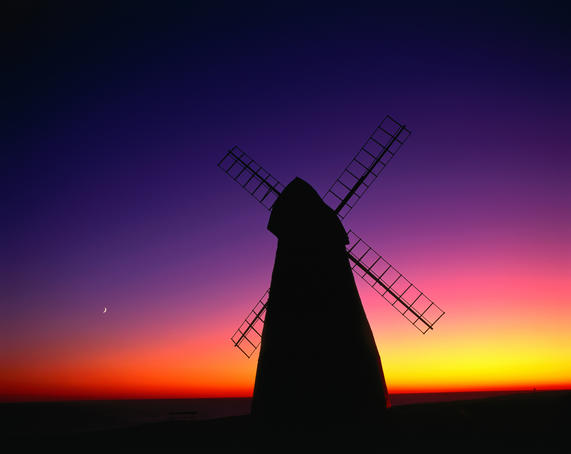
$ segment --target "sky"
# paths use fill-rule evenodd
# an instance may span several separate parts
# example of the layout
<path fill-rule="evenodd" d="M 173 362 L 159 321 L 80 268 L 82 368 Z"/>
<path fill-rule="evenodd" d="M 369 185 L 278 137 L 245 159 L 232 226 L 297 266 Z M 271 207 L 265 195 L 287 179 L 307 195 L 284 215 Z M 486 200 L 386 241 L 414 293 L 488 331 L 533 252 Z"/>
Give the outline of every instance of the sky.
<path fill-rule="evenodd" d="M 445 3 L 386 5 L 241 6 L 222 3 L 117 2 L 112 5 L 10 6 L 3 29 L 7 70 L 2 88 L 0 259 L 0 401 L 119 398 L 252 396 L 257 356 L 248 360 L 230 343 L 230 336 L 269 286 L 277 240 L 266 228 L 269 213 L 215 165 L 236 144 L 284 184 L 300 176 L 323 195 L 387 113 L 411 129 L 412 135 L 344 222 L 446 312 L 433 331 L 423 336 L 358 277 L 356 282 L 380 352 L 389 393 L 571 388 L 571 245 L 571 53 L 571 29 L 562 4 L 547 2 L 535 7 L 512 3 Z M 332 342 L 343 333 L 331 327 Z"/>

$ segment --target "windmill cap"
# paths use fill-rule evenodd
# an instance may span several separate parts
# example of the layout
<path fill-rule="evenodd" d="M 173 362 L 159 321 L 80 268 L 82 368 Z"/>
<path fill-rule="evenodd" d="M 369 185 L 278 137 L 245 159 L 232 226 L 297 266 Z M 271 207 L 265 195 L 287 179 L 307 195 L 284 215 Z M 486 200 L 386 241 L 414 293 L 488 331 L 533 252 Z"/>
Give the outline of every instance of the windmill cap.
<path fill-rule="evenodd" d="M 312 186 L 301 178 L 296 177 L 284 189 L 273 205 L 267 229 L 277 236 L 279 240 L 291 240 L 297 242 L 313 244 L 330 244 L 335 243 L 348 244 L 348 238 L 341 222 L 333 210 L 325 204 L 319 195 Z"/>

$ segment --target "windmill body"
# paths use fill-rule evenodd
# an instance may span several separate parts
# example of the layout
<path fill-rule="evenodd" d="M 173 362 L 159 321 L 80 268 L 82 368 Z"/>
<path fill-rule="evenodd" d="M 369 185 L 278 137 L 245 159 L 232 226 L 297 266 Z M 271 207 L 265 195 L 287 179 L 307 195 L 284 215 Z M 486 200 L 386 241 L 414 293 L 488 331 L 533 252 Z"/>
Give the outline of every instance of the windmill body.
<path fill-rule="evenodd" d="M 322 421 L 344 418 L 368 420 L 381 416 L 389 403 L 379 354 L 356 287 L 346 251 L 347 235 L 336 213 L 323 202 L 315 190 L 303 180 L 296 178 L 287 186 L 273 205 L 268 228 L 278 239 L 278 243 L 263 331 L 252 405 L 252 415 L 266 421 L 307 419 Z"/>
<path fill-rule="evenodd" d="M 346 418 L 363 421 L 381 416 L 390 404 L 379 354 L 352 275 L 357 274 L 424 335 L 445 314 L 440 308 L 389 263 L 351 230 L 346 231 L 341 223 L 398 151 L 411 133 L 406 127 L 387 115 L 374 131 L 322 199 L 308 183 L 297 177 L 286 187 L 235 145 L 217 165 L 271 212 L 268 228 L 279 239 L 270 288 L 257 303 L 231 338 L 234 345 L 248 357 L 252 356 L 261 344 L 251 413 L 266 420 L 293 420 L 328 421 Z"/>

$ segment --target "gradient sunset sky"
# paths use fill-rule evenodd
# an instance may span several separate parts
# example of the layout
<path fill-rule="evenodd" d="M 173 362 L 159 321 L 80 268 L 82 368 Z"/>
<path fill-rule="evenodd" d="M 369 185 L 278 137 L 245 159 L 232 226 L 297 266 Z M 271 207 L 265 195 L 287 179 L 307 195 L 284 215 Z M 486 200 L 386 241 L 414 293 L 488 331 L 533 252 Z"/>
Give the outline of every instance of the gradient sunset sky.
<path fill-rule="evenodd" d="M 9 12 L 7 74 L 2 90 L 2 203 L 0 257 L 0 400 L 251 396 L 257 358 L 247 359 L 231 345 L 230 336 L 269 286 L 277 240 L 266 228 L 269 213 L 215 165 L 236 144 L 285 184 L 299 175 L 323 195 L 387 113 L 406 125 L 413 134 L 344 222 L 447 312 L 431 332 L 423 336 L 358 277 L 357 284 L 380 351 L 389 392 L 571 388 L 571 28 L 564 9 L 545 2 L 532 7 L 496 2 L 493 7 L 407 2 L 402 7 L 316 6 L 247 7 L 227 4 L 120 2 L 120 6 L 17 7 Z M 331 343 L 342 342 L 342 327 L 331 327 Z"/>

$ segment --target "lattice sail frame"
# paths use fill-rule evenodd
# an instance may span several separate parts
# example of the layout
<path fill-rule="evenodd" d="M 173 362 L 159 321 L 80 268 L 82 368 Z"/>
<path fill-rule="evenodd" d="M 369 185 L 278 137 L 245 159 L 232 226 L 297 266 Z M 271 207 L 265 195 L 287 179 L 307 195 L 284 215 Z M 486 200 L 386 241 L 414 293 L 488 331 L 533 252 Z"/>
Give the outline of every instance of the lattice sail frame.
<path fill-rule="evenodd" d="M 261 343 L 262 332 L 265 319 L 266 309 L 269 296 L 269 288 L 260 300 L 256 304 L 244 321 L 236 331 L 231 339 L 235 346 L 241 350 L 249 359 Z"/>
<path fill-rule="evenodd" d="M 218 165 L 222 170 L 241 186 L 260 203 L 270 211 L 273 204 L 285 187 L 280 182 L 258 164 L 237 146 L 234 146 L 220 161 Z"/>
<path fill-rule="evenodd" d="M 348 233 L 350 244 L 346 247 L 353 271 L 358 275 L 382 296 L 414 326 L 424 334 L 444 315 L 443 311 L 423 293 L 350 229 Z"/>
<path fill-rule="evenodd" d="M 406 127 L 387 115 L 369 137 L 360 150 L 322 198 L 338 215 L 342 220 L 346 217 L 380 173 L 390 161 L 408 138 L 411 132 Z"/>

